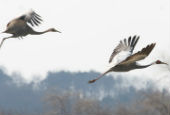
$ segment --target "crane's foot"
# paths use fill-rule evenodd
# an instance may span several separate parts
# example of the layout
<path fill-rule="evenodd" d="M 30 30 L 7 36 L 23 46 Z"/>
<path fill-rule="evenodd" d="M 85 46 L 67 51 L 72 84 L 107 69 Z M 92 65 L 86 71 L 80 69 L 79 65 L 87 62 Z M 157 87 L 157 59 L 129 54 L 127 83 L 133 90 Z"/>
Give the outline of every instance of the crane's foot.
<path fill-rule="evenodd" d="M 97 80 L 95 79 L 93 80 L 88 81 L 88 83 L 93 83 Z"/>

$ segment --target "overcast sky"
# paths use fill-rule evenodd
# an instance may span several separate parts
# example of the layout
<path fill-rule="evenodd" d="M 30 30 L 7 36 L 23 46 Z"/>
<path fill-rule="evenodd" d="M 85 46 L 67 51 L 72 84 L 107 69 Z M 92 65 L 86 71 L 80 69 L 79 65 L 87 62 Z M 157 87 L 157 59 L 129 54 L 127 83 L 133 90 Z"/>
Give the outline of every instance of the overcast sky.
<path fill-rule="evenodd" d="M 28 80 L 32 78 L 32 76 L 41 76 L 41 78 L 45 77 L 47 71 L 53 71 L 67 70 L 72 71 L 86 71 L 93 70 L 101 72 L 105 71 L 108 64 L 109 57 L 115 47 L 121 39 L 128 37 L 131 35 L 141 35 L 140 39 L 135 49 L 137 51 L 149 44 L 153 42 L 157 42 L 156 46 L 149 57 L 140 63 L 147 64 L 159 58 L 162 58 L 163 54 L 167 60 L 170 53 L 168 50 L 170 46 L 170 0 L 1 0 L 0 7 L 0 13 L 1 17 L 0 22 L 1 24 L 0 31 L 4 31 L 8 22 L 12 19 L 19 16 L 32 9 L 40 15 L 41 15 L 44 21 L 39 27 L 33 28 L 39 32 L 52 27 L 54 27 L 63 33 L 48 33 L 38 36 L 33 36 L 29 35 L 22 40 L 16 39 L 10 39 L 4 42 L 2 49 L 0 49 L 0 66 L 5 68 L 7 73 L 11 74 L 15 72 L 21 73 Z M 136 70 L 130 73 L 137 73 L 141 72 L 146 74 L 155 73 L 154 67 L 140 71 Z M 5 34 L 0 34 L 1 40 L 2 38 L 11 35 Z"/>

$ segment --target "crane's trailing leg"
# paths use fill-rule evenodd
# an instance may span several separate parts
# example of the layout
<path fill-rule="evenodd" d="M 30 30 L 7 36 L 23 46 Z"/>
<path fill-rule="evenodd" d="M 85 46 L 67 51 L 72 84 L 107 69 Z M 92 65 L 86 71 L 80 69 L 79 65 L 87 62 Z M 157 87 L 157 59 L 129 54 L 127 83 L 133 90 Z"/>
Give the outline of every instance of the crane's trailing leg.
<path fill-rule="evenodd" d="M 96 78 L 92 80 L 88 81 L 88 83 L 94 83 L 94 82 L 102 77 L 113 70 L 110 69 L 109 70 L 105 72 Z"/>
<path fill-rule="evenodd" d="M 6 39 L 13 38 L 13 36 L 9 36 L 11 37 L 6 37 L 2 39 L 0 46 L 1 49 L 2 45 Z"/>

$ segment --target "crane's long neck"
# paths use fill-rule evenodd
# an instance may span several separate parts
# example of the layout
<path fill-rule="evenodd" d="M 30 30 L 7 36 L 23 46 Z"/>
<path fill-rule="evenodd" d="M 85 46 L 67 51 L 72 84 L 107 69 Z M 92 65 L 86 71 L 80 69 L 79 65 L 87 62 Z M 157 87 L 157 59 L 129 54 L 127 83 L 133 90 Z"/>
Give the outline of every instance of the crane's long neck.
<path fill-rule="evenodd" d="M 32 30 L 30 33 L 30 34 L 35 35 L 39 35 L 49 32 L 49 29 L 41 32 L 39 32 Z"/>
<path fill-rule="evenodd" d="M 154 62 L 152 63 L 151 63 L 147 65 L 138 65 L 137 64 L 136 69 L 140 69 L 147 68 L 147 67 L 157 64 Z"/>

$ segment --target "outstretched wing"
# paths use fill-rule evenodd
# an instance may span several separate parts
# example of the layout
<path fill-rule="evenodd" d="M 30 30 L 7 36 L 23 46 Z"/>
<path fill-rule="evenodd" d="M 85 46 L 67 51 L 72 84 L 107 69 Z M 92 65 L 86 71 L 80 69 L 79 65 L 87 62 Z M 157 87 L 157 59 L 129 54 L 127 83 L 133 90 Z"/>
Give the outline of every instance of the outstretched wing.
<path fill-rule="evenodd" d="M 130 52 L 130 54 L 132 54 L 135 46 L 136 46 L 137 41 L 138 43 L 139 37 L 140 36 L 135 36 L 137 35 L 133 36 L 133 39 L 131 36 L 127 39 L 121 40 L 119 44 L 117 46 L 113 51 L 113 52 L 110 57 L 109 62 L 110 63 L 111 63 L 115 56 L 121 52 L 124 51 Z"/>
<path fill-rule="evenodd" d="M 33 26 L 36 25 L 37 27 L 40 23 L 41 25 L 42 18 L 41 20 L 41 16 L 36 13 L 32 10 L 27 13 L 23 15 L 18 18 L 19 19 L 23 20 L 29 23 Z"/>
<path fill-rule="evenodd" d="M 121 64 L 127 64 L 130 63 L 128 64 L 133 63 L 135 62 L 143 59 L 147 57 L 153 49 L 155 47 L 156 43 L 151 43 L 153 44 L 148 45 L 140 51 L 139 51 L 136 53 L 128 57 L 127 59 L 120 63 Z"/>

